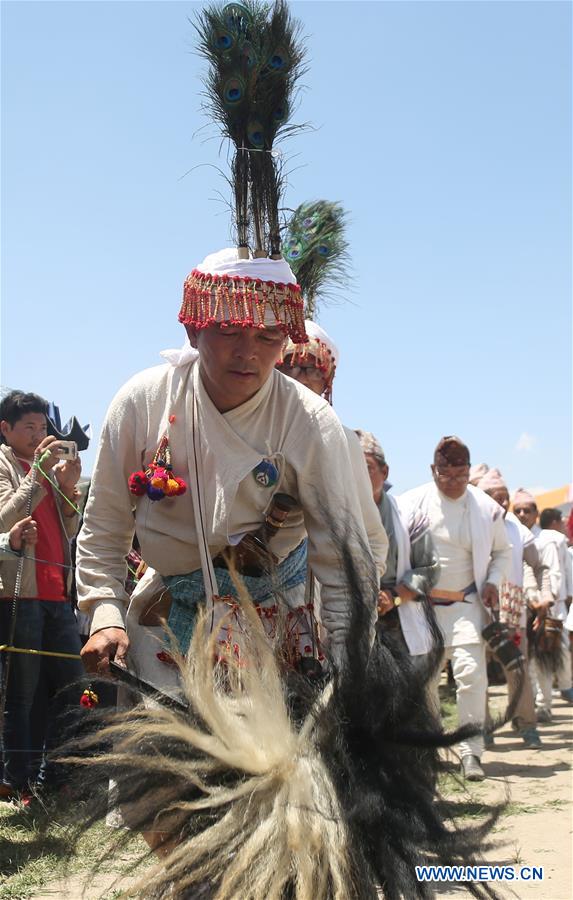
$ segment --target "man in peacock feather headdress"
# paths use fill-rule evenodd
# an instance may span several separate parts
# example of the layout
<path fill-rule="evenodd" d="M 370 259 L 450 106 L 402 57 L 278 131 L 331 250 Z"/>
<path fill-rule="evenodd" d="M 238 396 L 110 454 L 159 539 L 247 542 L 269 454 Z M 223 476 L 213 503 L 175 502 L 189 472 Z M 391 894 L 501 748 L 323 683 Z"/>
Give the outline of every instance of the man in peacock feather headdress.
<path fill-rule="evenodd" d="M 160 592 L 170 589 L 169 628 L 185 650 L 192 635 L 197 603 L 236 595 L 225 556 L 236 544 L 235 561 L 260 607 L 276 607 L 268 575 L 270 562 L 276 569 L 273 576 L 292 609 L 303 609 L 306 575 L 306 534 L 309 539 L 309 557 L 323 589 L 322 614 L 327 652 L 341 661 L 351 602 L 339 584 L 340 563 L 326 524 L 328 515 L 343 509 L 357 546 L 366 538 L 356 497 L 342 476 L 349 466 L 345 435 L 329 406 L 277 372 L 274 367 L 287 339 L 305 342 L 303 304 L 294 274 L 281 253 L 278 207 L 282 185 L 281 162 L 274 149 L 279 138 L 289 131 L 293 92 L 303 66 L 300 30 L 281 0 L 271 8 L 255 3 L 209 7 L 198 17 L 199 49 L 208 62 L 206 81 L 208 112 L 217 119 L 235 149 L 231 165 L 236 246 L 208 255 L 185 280 L 179 320 L 185 327 L 190 344 L 182 353 L 170 354 L 167 364 L 136 375 L 114 398 L 105 423 L 83 527 L 78 544 L 79 607 L 93 611 L 92 636 L 83 653 L 89 668 L 105 666 L 110 653 L 125 659 L 132 630 L 131 658 L 138 653 L 137 666 L 157 685 L 169 680 L 153 638 L 140 631 L 148 612 L 145 605 L 161 579 Z M 155 572 L 134 596 L 124 629 L 124 562 L 135 526 L 145 561 Z M 303 614 L 302 654 L 316 657 L 318 648 Z M 287 510 L 277 511 L 276 496 L 287 497 Z M 229 652 L 236 652 L 235 640 L 229 636 Z M 369 561 L 366 578 L 376 571 Z M 330 479 L 338 471 L 337 488 Z"/>
<path fill-rule="evenodd" d="M 245 900 L 343 900 L 375 897 L 380 884 L 390 897 L 420 895 L 413 865 L 430 857 L 452 861 L 475 849 L 476 837 L 451 835 L 434 803 L 435 751 L 421 766 L 419 749 L 444 742 L 425 728 L 423 693 L 415 677 L 398 669 L 391 656 L 369 661 L 380 573 L 371 554 L 354 483 L 346 435 L 329 403 L 274 368 L 288 338 L 298 345 L 306 341 L 303 302 L 294 274 L 281 253 L 279 206 L 282 178 L 276 143 L 289 132 L 294 90 L 305 59 L 298 28 L 283 0 L 271 6 L 252 2 L 208 7 L 198 19 L 199 48 L 207 62 L 206 106 L 232 144 L 231 178 L 236 246 L 207 256 L 187 277 L 179 317 L 190 340 L 181 351 L 166 352 L 166 363 L 134 376 L 113 399 L 105 421 L 78 547 L 77 583 L 80 608 L 92 614 L 91 636 L 82 653 L 88 671 L 103 674 L 112 660 L 128 666 L 130 681 L 158 691 L 155 699 L 119 716 L 102 733 L 113 749 L 86 757 L 85 750 L 101 742 L 101 733 L 86 739 L 76 763 L 89 767 L 89 804 L 77 807 L 96 820 L 108 806 L 107 793 L 94 800 L 93 783 L 112 777 L 126 822 L 144 834 L 161 859 L 130 892 L 135 896 L 162 899 L 207 896 Z M 135 530 L 149 571 L 134 591 L 126 615 L 125 564 Z M 318 643 L 306 592 L 307 560 L 321 587 L 322 648 Z M 384 740 L 405 744 L 388 762 Z M 390 704 L 380 687 L 393 684 Z"/>

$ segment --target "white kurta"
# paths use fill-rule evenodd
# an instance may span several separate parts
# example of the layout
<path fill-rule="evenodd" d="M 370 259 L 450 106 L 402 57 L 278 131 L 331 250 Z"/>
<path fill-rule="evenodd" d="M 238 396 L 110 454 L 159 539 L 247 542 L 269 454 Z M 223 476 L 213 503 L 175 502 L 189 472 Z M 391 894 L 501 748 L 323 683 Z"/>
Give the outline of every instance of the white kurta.
<path fill-rule="evenodd" d="M 480 599 L 481 592 L 486 582 L 499 586 L 511 564 L 511 548 L 505 533 L 502 508 L 481 490 L 470 486 L 459 500 L 451 500 L 441 493 L 434 483 L 431 482 L 403 495 L 402 500 L 407 506 L 418 507 L 429 517 L 432 538 L 440 561 L 440 575 L 434 590 L 463 591 L 474 582 L 478 591 L 467 595 L 464 601 L 458 601 L 449 606 L 435 606 L 436 618 L 443 633 L 445 648 L 481 643 L 481 631 L 490 619 Z"/>
<path fill-rule="evenodd" d="M 525 548 L 534 543 L 535 538 L 532 532 L 522 524 L 518 518 L 511 512 L 507 512 L 504 520 L 508 539 L 512 547 L 512 560 L 510 569 L 506 579 L 519 587 L 523 587 L 524 580 L 523 563 L 523 556 Z"/>
<path fill-rule="evenodd" d="M 197 400 L 206 520 L 205 529 L 211 556 L 260 527 L 275 491 L 288 493 L 298 501 L 301 510 L 292 512 L 287 523 L 272 540 L 271 550 L 283 561 L 308 533 L 309 564 L 321 585 L 322 622 L 331 645 L 342 645 L 349 623 L 350 603 L 329 521 L 341 526 L 356 554 L 360 554 L 356 538 L 368 544 L 354 484 L 347 440 L 337 417 L 326 402 L 276 370 L 253 398 L 238 408 L 221 415 L 205 392 L 196 362 L 178 366 L 166 365 L 147 370 L 132 378 L 112 401 L 103 430 L 82 530 L 78 540 L 77 574 L 79 607 L 93 610 L 92 631 L 124 623 L 126 556 L 130 548 L 135 524 L 144 560 L 163 575 L 185 574 L 201 567 L 194 517 L 189 459 L 192 455 L 190 426 L 194 394 Z M 128 476 L 150 462 L 165 431 L 169 432 L 173 471 L 190 485 L 187 494 L 153 503 L 146 497 L 133 497 L 128 490 Z M 275 486 L 266 487 L 257 481 L 252 472 L 264 458 L 271 459 L 280 474 Z"/>
<path fill-rule="evenodd" d="M 504 523 L 508 540 L 511 546 L 511 563 L 509 571 L 502 587 L 503 591 L 505 583 L 521 590 L 521 609 L 518 615 L 514 612 L 515 618 L 519 617 L 519 628 L 526 629 L 527 611 L 525 599 L 523 595 L 524 571 L 523 559 L 525 547 L 534 542 L 534 535 L 509 511 L 505 516 Z M 507 596 L 516 597 L 520 595 L 515 592 Z M 502 618 L 502 622 L 507 620 Z"/>
<path fill-rule="evenodd" d="M 566 599 L 567 595 L 567 542 L 564 535 L 554 529 L 541 529 L 535 540 L 539 553 L 541 561 L 547 568 L 549 572 L 549 580 L 554 603 L 551 614 L 564 622 L 567 615 Z"/>

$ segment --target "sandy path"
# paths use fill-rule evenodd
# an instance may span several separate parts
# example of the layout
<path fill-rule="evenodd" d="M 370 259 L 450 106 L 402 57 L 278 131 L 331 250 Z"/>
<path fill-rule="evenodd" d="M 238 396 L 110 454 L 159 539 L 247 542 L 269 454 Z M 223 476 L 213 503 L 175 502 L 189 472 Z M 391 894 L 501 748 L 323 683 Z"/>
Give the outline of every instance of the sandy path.
<path fill-rule="evenodd" d="M 539 727 L 545 749 L 538 751 L 527 750 L 508 726 L 496 734 L 494 750 L 486 752 L 483 763 L 488 778 L 485 783 L 471 786 L 465 799 L 483 804 L 491 803 L 504 798 L 509 787 L 511 804 L 510 813 L 500 821 L 494 836 L 498 846 L 486 854 L 486 862 L 497 865 L 528 866 L 543 866 L 544 882 L 514 882 L 512 886 L 496 883 L 496 887 L 502 897 L 529 900 L 569 900 L 573 897 L 572 832 L 572 813 L 573 785 L 571 771 L 573 740 L 573 708 L 555 697 L 553 724 Z M 117 880 L 117 875 L 102 875 L 85 886 L 82 878 L 74 877 L 47 885 L 35 896 L 35 900 L 98 900 L 113 890 L 128 886 L 130 879 Z M 456 884 L 437 885 L 436 900 L 451 900 L 469 894 Z M 493 688 L 490 694 L 502 704 L 504 697 L 504 688 Z"/>
<path fill-rule="evenodd" d="M 485 854 L 488 864 L 543 867 L 543 882 L 524 881 L 493 885 L 503 897 L 530 900 L 570 900 L 573 896 L 572 817 L 573 784 L 571 768 L 573 744 L 573 707 L 554 696 L 553 707 L 553 722 L 549 725 L 539 725 L 539 732 L 544 746 L 543 750 L 527 750 L 508 725 L 495 735 L 495 747 L 485 753 L 483 763 L 487 778 L 486 782 L 471 787 L 469 792 L 472 798 L 491 803 L 503 798 L 507 785 L 510 792 L 511 812 L 500 821 L 494 836 L 499 845 Z M 442 884 L 437 894 L 439 900 L 451 899 L 466 893 L 460 886 Z M 492 688 L 489 695 L 501 699 L 504 694 L 503 688 Z"/>

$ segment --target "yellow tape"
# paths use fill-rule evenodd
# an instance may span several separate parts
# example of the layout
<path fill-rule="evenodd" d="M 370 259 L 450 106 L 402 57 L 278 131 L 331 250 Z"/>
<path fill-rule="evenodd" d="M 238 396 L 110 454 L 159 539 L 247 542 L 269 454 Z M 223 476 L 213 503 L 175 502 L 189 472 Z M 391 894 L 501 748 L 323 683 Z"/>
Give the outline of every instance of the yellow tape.
<path fill-rule="evenodd" d="M 44 656 L 74 659 L 81 659 L 80 655 L 76 654 L 61 652 L 48 651 L 26 648 L 19 648 L 7 645 L 0 645 L 0 651 Z"/>

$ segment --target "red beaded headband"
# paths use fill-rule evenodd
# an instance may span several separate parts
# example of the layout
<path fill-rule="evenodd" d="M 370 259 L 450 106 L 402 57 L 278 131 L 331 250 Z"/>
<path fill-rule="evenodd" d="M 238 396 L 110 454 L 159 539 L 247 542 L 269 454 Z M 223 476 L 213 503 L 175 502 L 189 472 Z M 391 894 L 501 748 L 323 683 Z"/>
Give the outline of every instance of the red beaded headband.
<path fill-rule="evenodd" d="M 284 360 L 288 358 L 291 366 L 302 365 L 308 361 L 309 357 L 313 357 L 317 368 L 324 374 L 325 380 L 325 387 L 323 395 L 330 403 L 332 396 L 332 386 L 336 370 L 336 361 L 331 351 L 325 343 L 316 338 L 310 337 L 306 343 L 302 344 L 289 343 L 285 349 L 283 356 Z"/>
<path fill-rule="evenodd" d="M 306 343 L 294 346 L 287 345 L 284 353 L 284 357 L 290 357 L 291 361 L 291 365 L 296 365 L 306 362 L 310 356 L 313 356 L 316 362 L 316 367 L 323 372 L 328 383 L 331 384 L 334 378 L 336 367 L 336 361 L 331 351 L 323 342 L 316 338 L 309 338 Z"/>
<path fill-rule="evenodd" d="M 304 322 L 304 302 L 297 284 L 278 283 L 234 275 L 213 275 L 195 270 L 185 279 L 182 305 L 179 315 L 179 322 L 200 329 L 218 322 L 227 322 L 233 325 L 239 324 L 248 327 L 280 327 L 295 344 L 305 344 L 307 339 Z M 268 317 L 269 309 L 274 316 L 274 321 Z"/>

